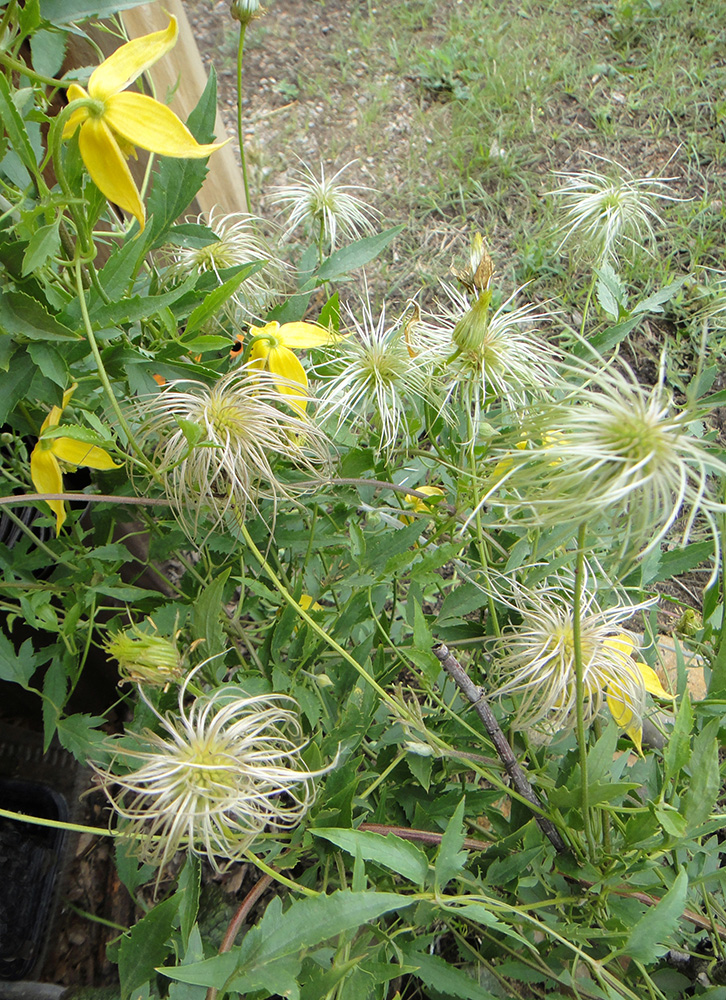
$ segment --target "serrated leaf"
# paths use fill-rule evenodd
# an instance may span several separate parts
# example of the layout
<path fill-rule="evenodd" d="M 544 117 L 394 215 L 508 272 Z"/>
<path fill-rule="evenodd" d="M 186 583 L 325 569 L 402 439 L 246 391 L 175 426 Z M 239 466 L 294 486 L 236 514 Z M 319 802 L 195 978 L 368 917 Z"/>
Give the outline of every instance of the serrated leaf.
<path fill-rule="evenodd" d="M 298 953 L 372 921 L 385 914 L 411 905 L 415 900 L 393 893 L 359 892 L 340 890 L 324 896 L 295 901 L 283 914 L 279 898 L 269 904 L 261 921 L 248 932 L 240 946 L 226 953 L 188 967 L 163 968 L 164 975 L 175 980 L 231 991 L 248 991 L 265 988 L 265 973 L 274 963 L 292 961 L 296 965 Z M 260 986 L 248 985 L 259 980 Z"/>
<path fill-rule="evenodd" d="M 365 237 L 333 253 L 324 261 L 310 280 L 310 283 L 318 284 L 323 281 L 329 281 L 338 279 L 365 265 L 379 255 L 405 227 L 398 226 L 373 236 Z"/>
<path fill-rule="evenodd" d="M 678 774 L 680 770 L 688 764 L 691 756 L 691 747 L 690 742 L 693 725 L 693 712 L 688 691 L 685 690 L 674 725 L 663 754 L 665 769 L 665 780 L 672 778 Z"/>
<path fill-rule="evenodd" d="M 114 847 L 115 866 L 121 881 L 133 898 L 137 889 L 149 881 L 155 870 L 153 866 L 139 862 L 138 858 L 134 851 L 135 844 L 122 837 L 116 837 Z"/>
<path fill-rule="evenodd" d="M 167 954 L 166 943 L 171 933 L 178 906 L 177 897 L 172 897 L 153 907 L 121 940 L 118 957 L 119 976 L 122 1000 L 127 1000 L 133 991 L 144 984 L 154 976 L 156 967 L 165 961 Z"/>
<path fill-rule="evenodd" d="M 221 616 L 223 612 L 222 601 L 224 588 L 231 570 L 227 569 L 208 586 L 204 588 L 194 604 L 192 618 L 192 633 L 194 639 L 202 639 L 205 643 L 204 648 L 206 657 L 211 657 L 222 651 L 225 646 L 223 631 L 221 625 Z"/>
<path fill-rule="evenodd" d="M 42 341 L 34 341 L 27 345 L 28 352 L 34 363 L 45 377 L 64 389 L 69 385 L 69 369 L 65 359 L 58 349 L 51 345 Z"/>
<path fill-rule="evenodd" d="M 187 320 L 185 335 L 190 335 L 203 328 L 206 323 L 217 314 L 224 304 L 229 300 L 248 277 L 264 266 L 264 262 L 251 262 L 250 264 L 241 266 L 235 275 L 225 281 L 206 296 L 202 302 L 192 311 Z"/>
<path fill-rule="evenodd" d="M 74 331 L 62 323 L 37 299 L 20 291 L 5 291 L 0 300 L 0 330 L 24 338 L 63 341 L 75 341 L 83 339 L 81 334 Z"/>
<path fill-rule="evenodd" d="M 177 893 L 179 897 L 180 928 L 183 942 L 186 947 L 190 939 L 190 935 L 195 924 L 199 908 L 201 884 L 201 866 L 199 858 L 189 853 L 183 868 L 179 876 Z"/>
<path fill-rule="evenodd" d="M 19 684 L 22 688 L 27 688 L 32 677 L 40 662 L 30 639 L 25 640 L 20 649 L 16 652 L 12 644 L 4 633 L 0 632 L 0 680 Z"/>
<path fill-rule="evenodd" d="M 35 173 L 37 162 L 35 154 L 27 132 L 26 125 L 13 100 L 8 79 L 4 74 L 0 74 L 0 119 L 14 151 L 31 174 Z"/>
<path fill-rule="evenodd" d="M 681 804 L 680 810 L 687 820 L 688 830 L 693 830 L 709 818 L 718 798 L 720 790 L 719 745 L 717 736 L 720 725 L 720 718 L 711 720 L 693 742 L 693 751 L 689 765 L 690 781 L 686 794 Z"/>
<path fill-rule="evenodd" d="M 383 835 L 369 831 L 332 828 L 312 828 L 309 833 L 326 839 L 354 857 L 358 852 L 364 861 L 373 861 L 419 885 L 424 883 L 428 870 L 428 862 L 425 853 L 412 844 L 392 834 Z"/>
<path fill-rule="evenodd" d="M 666 581 L 689 571 L 701 565 L 714 555 L 714 547 L 712 541 L 705 541 L 690 543 L 682 548 L 660 553 L 660 558 L 654 571 L 644 576 L 643 583 L 648 584 Z"/>
<path fill-rule="evenodd" d="M 60 242 L 59 227 L 60 217 L 55 222 L 37 229 L 33 234 L 28 242 L 23 259 L 22 270 L 23 277 L 43 267 L 49 258 L 58 254 L 60 249 Z"/>
<path fill-rule="evenodd" d="M 633 315 L 642 314 L 649 312 L 663 312 L 662 306 L 676 295 L 680 291 L 684 284 L 690 277 L 690 275 L 683 275 L 638 303 L 632 310 Z"/>
<path fill-rule="evenodd" d="M 424 983 L 426 987 L 434 990 L 443 997 L 460 998 L 460 1000 L 499 1000 L 496 996 L 481 986 L 463 971 L 451 965 L 438 956 L 419 951 L 408 950 L 403 952 L 405 962 L 415 967 L 414 975 Z"/>
<path fill-rule="evenodd" d="M 668 945 L 663 942 L 673 934 L 685 907 L 688 885 L 688 878 L 685 870 L 681 870 L 672 886 L 656 906 L 648 910 L 632 929 L 623 951 L 633 959 L 644 964 L 652 963 L 668 950 Z"/>
<path fill-rule="evenodd" d="M 466 799 L 462 798 L 450 819 L 443 835 L 435 863 L 435 879 L 436 891 L 440 893 L 451 880 L 462 871 L 467 861 L 468 856 L 467 852 L 461 850 L 465 837 L 465 833 L 463 821 L 465 804 Z"/>
<path fill-rule="evenodd" d="M 92 716 L 88 714 L 74 714 L 65 718 L 59 719 L 57 725 L 58 738 L 62 746 L 71 753 L 80 763 L 85 764 L 92 755 L 92 749 L 101 745 L 106 740 L 106 735 L 97 728 L 106 721 L 103 716 Z"/>

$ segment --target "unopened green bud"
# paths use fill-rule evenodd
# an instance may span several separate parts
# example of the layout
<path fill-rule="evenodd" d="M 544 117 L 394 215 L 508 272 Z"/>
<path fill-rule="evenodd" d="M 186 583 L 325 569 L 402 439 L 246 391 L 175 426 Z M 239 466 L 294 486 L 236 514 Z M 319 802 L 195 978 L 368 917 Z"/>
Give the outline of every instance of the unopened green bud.
<path fill-rule="evenodd" d="M 252 20 L 260 15 L 260 0 L 231 0 L 230 9 L 232 17 L 240 22 L 244 27 Z"/>
<path fill-rule="evenodd" d="M 489 324 L 489 310 L 492 294 L 490 290 L 484 290 L 478 297 L 467 313 L 459 320 L 453 332 L 452 338 L 454 343 L 460 351 L 467 351 L 476 350 L 482 347 L 484 343 Z"/>
<path fill-rule="evenodd" d="M 126 681 L 154 686 L 164 686 L 183 677 L 184 671 L 176 644 L 163 636 L 142 631 L 136 624 L 125 631 L 112 634 L 104 646 L 110 656 L 117 660 L 122 681 Z"/>

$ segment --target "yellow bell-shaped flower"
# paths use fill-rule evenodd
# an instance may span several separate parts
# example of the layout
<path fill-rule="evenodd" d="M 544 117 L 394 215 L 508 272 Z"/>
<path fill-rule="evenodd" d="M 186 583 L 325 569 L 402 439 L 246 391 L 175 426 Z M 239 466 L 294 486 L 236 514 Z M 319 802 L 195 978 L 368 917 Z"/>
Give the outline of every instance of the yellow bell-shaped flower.
<path fill-rule="evenodd" d="M 68 139 L 79 129 L 79 147 L 82 159 L 93 181 L 107 198 L 137 219 L 142 230 L 145 223 L 145 211 L 140 194 L 126 162 L 128 155 L 135 155 L 134 146 L 165 156 L 180 158 L 205 158 L 225 143 L 199 144 L 188 129 L 170 108 L 145 94 L 124 92 L 131 84 L 174 46 L 178 33 L 177 20 L 171 16 L 168 28 L 130 41 L 119 48 L 92 72 L 87 89 L 72 83 L 68 89 L 68 102 L 83 98 L 89 102 L 72 112 L 64 128 L 63 137 Z"/>

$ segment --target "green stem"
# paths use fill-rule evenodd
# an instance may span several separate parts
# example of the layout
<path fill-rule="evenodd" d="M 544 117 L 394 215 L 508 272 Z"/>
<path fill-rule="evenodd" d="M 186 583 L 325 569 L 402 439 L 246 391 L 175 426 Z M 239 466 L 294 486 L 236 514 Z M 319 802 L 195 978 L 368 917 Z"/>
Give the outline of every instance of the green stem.
<path fill-rule="evenodd" d="M 296 612 L 301 619 L 332 649 L 357 671 L 356 672 L 378 693 L 384 702 L 396 711 L 400 715 L 401 707 L 378 683 L 352 655 L 332 638 L 300 605 L 292 596 L 284 585 L 274 572 L 265 557 L 255 544 L 245 524 L 241 522 L 240 529 L 242 536 L 258 562 L 282 597 Z"/>
<path fill-rule="evenodd" d="M 66 199 L 68 207 L 73 217 L 83 258 L 89 261 L 95 257 L 95 247 L 88 231 L 85 207 L 75 195 L 65 174 L 62 158 L 63 129 L 71 114 L 77 109 L 88 106 L 89 102 L 85 97 L 69 103 L 54 119 L 50 129 L 48 143 L 53 163 L 55 175 L 59 185 Z"/>
<path fill-rule="evenodd" d="M 247 24 L 241 23 L 238 45 L 237 58 L 237 129 L 240 154 L 247 212 L 251 213 L 252 205 L 249 188 L 245 154 L 244 134 L 242 124 L 242 69 L 244 44 Z"/>
<path fill-rule="evenodd" d="M 584 339 L 585 335 L 585 328 L 590 305 L 596 282 L 597 275 L 594 272 L 589 287 L 585 304 L 583 311 L 583 315 L 580 332 L 581 339 Z"/>
<path fill-rule="evenodd" d="M 126 436 L 128 443 L 136 454 L 141 464 L 153 477 L 157 478 L 156 470 L 150 461 L 145 456 L 132 431 L 124 415 L 105 369 L 88 311 L 83 284 L 82 265 L 80 259 L 76 259 L 75 266 L 77 291 L 83 320 L 89 342 L 96 364 L 99 377 L 109 400 L 111 406 Z"/>
<path fill-rule="evenodd" d="M 578 531 L 577 550 L 573 602 L 573 638 L 576 680 L 576 736 L 578 745 L 581 776 L 581 806 L 584 830 L 590 862 L 595 860 L 595 846 L 592 828 L 589 800 L 589 792 L 587 772 L 587 740 L 584 723 L 584 668 L 582 650 L 581 618 L 585 555 L 584 549 L 586 526 L 583 522 Z"/>
<path fill-rule="evenodd" d="M 51 77 L 47 77 L 34 71 L 23 62 L 14 58 L 6 52 L 0 52 L 0 64 L 13 71 L 15 71 L 23 75 L 31 81 L 44 85 L 50 86 L 56 89 L 68 86 L 66 82 Z"/>
<path fill-rule="evenodd" d="M 310 897 L 317 897 L 322 894 L 288 878 L 268 865 L 257 855 L 249 849 L 244 853 L 249 861 L 256 867 L 268 875 L 275 881 L 295 891 Z"/>

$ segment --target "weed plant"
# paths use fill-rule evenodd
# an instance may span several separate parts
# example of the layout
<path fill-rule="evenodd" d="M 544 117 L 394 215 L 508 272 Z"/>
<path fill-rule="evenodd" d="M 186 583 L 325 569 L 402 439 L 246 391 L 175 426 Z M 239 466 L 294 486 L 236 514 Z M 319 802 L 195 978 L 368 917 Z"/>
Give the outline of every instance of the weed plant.
<path fill-rule="evenodd" d="M 408 61 L 420 86 L 448 104 L 450 133 L 436 151 L 437 211 L 459 184 L 462 212 L 479 195 L 491 214 L 506 204 L 515 223 L 507 241 L 466 232 L 467 252 L 414 289 L 401 226 L 380 227 L 365 190 L 334 170 L 310 163 L 275 198 L 289 212 L 285 233 L 270 244 L 262 219 L 190 215 L 214 145 L 215 75 L 185 127 L 164 105 L 130 87 L 176 41 L 176 25 L 124 45 L 93 68 L 61 73 L 67 35 L 87 30 L 89 3 L 8 3 L 1 12 L 0 416 L 3 422 L 0 678 L 34 696 L 47 748 L 53 739 L 94 771 L 109 801 L 110 824 L 89 833 L 115 839 L 118 877 L 139 903 L 138 919 L 112 943 L 122 997 L 472 998 L 721 996 L 726 933 L 721 752 L 726 681 L 723 551 L 725 460 L 718 431 L 724 294 L 714 222 L 702 152 L 716 145 L 703 108 L 692 116 L 678 161 L 691 164 L 686 185 L 601 150 L 584 165 L 571 155 L 570 99 L 607 133 L 626 107 L 643 134 L 657 135 L 668 113 L 692 114 L 687 98 L 667 113 L 648 71 L 657 62 L 672 86 L 706 87 L 705 72 L 667 69 L 667 51 L 701 22 L 678 3 L 621 3 L 592 8 L 524 4 L 484 30 L 486 4 L 457 8 L 440 43 Z M 679 609 L 675 669 L 663 669 L 658 598 L 671 579 L 701 573 L 697 608 Z M 203 916 L 212 876 L 228 879 L 248 864 L 243 896 L 219 943 Z M 119 668 L 119 705 L 79 711 L 73 692 L 110 661 Z M 593 16 L 609 24 L 606 52 L 571 52 L 573 27 Z M 666 319 L 673 337 L 658 347 L 649 383 L 634 370 L 639 341 Z M 392 24 L 414 30 L 434 6 L 398 5 Z M 155 152 L 142 185 L 125 167 L 134 145 Z M 384 260 L 389 302 L 379 302 L 361 275 Z M 240 52 L 258 5 L 236 0 Z M 148 564 L 128 549 L 129 524 L 148 541 Z M 690 663 L 705 673 L 706 697 L 691 699 Z M 703 2 L 699 16 L 722 29 L 721 7 Z M 526 234 L 530 221 L 550 233 L 547 245 Z M 116 18 L 114 0 L 97 0 L 94 12 Z M 547 198 L 535 197 L 536 178 L 547 173 Z"/>

